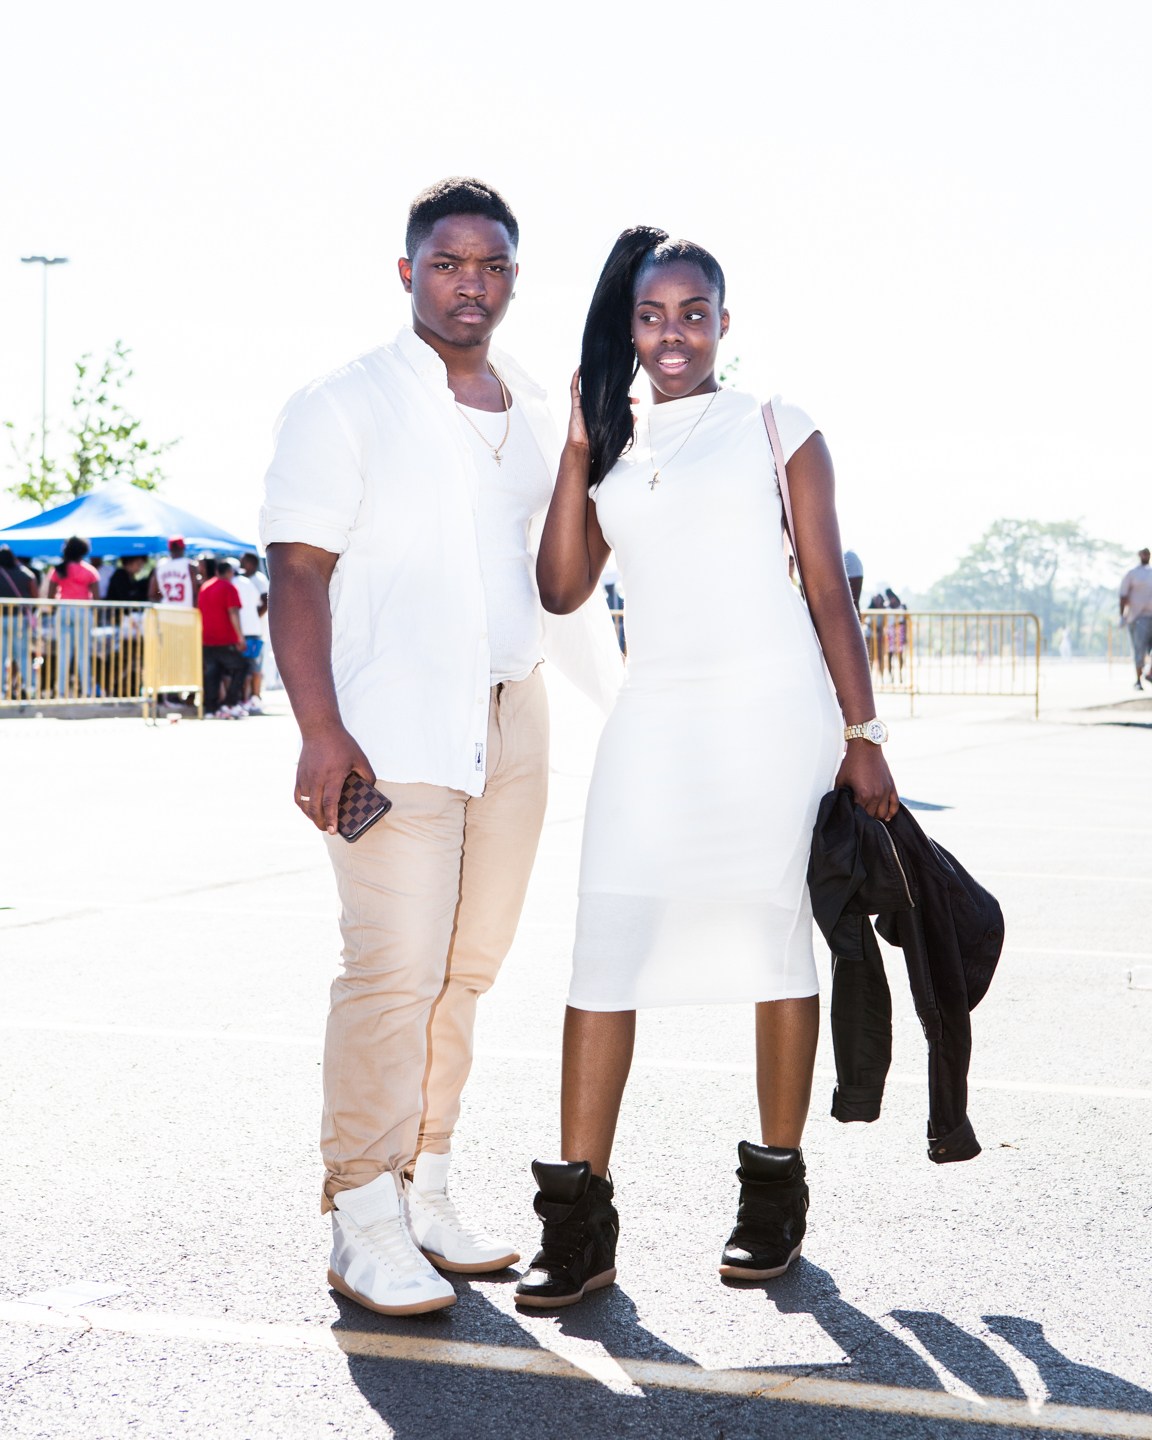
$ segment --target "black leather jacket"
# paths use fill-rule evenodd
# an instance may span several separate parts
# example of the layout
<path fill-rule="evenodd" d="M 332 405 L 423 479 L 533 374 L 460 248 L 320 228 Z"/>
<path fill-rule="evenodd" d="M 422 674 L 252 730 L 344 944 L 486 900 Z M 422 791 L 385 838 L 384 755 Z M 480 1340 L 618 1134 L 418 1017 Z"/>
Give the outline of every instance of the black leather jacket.
<path fill-rule="evenodd" d="M 981 1150 L 966 1113 L 971 1037 L 969 1013 L 988 990 L 1004 941 L 1004 920 L 999 904 L 949 853 L 926 836 L 905 807 L 888 823 L 870 818 L 844 787 L 823 797 L 814 831 L 808 876 L 815 918 L 831 949 L 833 971 L 831 1015 L 837 1079 L 831 1112 L 840 1121 L 872 1121 L 878 1117 L 891 1055 L 891 997 L 870 915 L 877 915 L 876 928 L 886 941 L 903 949 L 913 1000 L 929 1046 L 928 1156 L 938 1164 L 974 1158 Z"/>

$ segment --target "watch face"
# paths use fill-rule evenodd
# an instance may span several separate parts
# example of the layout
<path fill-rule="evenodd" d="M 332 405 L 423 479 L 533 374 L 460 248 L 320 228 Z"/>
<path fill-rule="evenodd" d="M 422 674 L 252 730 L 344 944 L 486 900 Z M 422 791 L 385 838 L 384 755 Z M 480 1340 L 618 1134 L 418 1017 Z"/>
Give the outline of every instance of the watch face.
<path fill-rule="evenodd" d="M 878 719 L 874 719 L 865 726 L 866 737 L 875 744 L 883 744 L 888 738 L 888 730 L 884 723 Z"/>

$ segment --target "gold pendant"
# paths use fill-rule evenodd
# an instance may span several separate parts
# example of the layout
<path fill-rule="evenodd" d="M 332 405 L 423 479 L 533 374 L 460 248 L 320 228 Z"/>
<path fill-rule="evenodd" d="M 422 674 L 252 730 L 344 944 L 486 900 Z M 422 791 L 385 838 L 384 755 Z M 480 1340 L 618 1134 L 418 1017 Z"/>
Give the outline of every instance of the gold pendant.
<path fill-rule="evenodd" d="M 649 483 L 650 490 L 654 490 L 655 486 L 659 483 L 660 471 L 658 470 L 653 473 L 651 481 Z"/>

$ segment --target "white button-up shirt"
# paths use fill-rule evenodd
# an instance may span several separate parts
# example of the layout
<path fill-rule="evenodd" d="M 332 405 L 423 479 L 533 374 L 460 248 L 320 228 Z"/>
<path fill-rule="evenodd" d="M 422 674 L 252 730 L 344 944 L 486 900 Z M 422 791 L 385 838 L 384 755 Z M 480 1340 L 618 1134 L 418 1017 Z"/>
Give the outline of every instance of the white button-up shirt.
<path fill-rule="evenodd" d="M 445 785 L 478 796 L 484 789 L 491 660 L 476 522 L 480 480 L 475 453 L 463 433 L 442 359 L 407 326 L 391 341 L 294 394 L 279 417 L 260 524 L 261 542 L 310 544 L 339 556 L 331 581 L 332 669 L 342 719 L 382 779 Z M 572 617 L 546 617 L 545 650 L 585 692 L 609 709 L 623 672 L 608 611 L 598 593 Z M 543 392 L 510 357 L 493 353 L 493 359 L 553 473 L 559 446 Z"/>

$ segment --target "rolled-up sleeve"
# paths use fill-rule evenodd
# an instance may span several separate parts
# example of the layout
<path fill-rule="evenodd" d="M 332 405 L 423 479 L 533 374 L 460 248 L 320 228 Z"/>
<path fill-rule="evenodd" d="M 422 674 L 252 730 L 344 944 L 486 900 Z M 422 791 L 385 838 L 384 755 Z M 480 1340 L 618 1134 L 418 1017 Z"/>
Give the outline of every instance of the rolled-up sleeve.
<path fill-rule="evenodd" d="M 341 556 L 346 548 L 359 511 L 364 489 L 361 459 L 335 404 L 322 383 L 300 391 L 289 400 L 276 423 L 273 458 L 265 478 L 265 497 L 260 516 L 260 536 L 263 547 L 276 543 L 304 543 Z"/>

